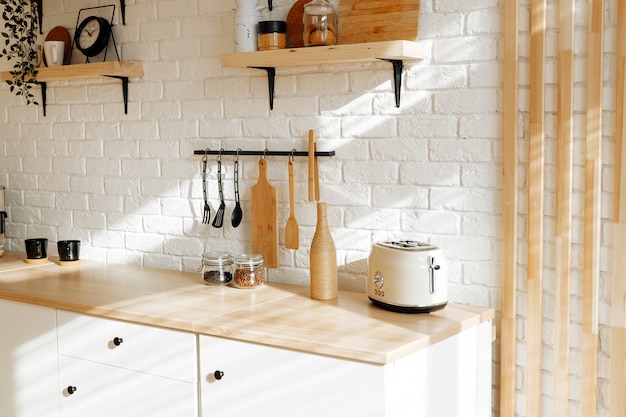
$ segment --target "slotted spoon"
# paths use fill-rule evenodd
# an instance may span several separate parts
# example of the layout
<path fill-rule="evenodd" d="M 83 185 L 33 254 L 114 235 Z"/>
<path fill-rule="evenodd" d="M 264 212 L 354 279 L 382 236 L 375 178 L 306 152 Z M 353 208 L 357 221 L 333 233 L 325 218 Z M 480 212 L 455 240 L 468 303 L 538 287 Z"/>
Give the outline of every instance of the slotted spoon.
<path fill-rule="evenodd" d="M 221 155 L 221 151 L 218 157 L 218 186 L 220 201 L 220 205 L 218 209 L 215 217 L 212 224 L 216 228 L 221 228 L 223 224 L 223 220 L 225 211 L 225 203 L 223 193 L 222 174 L 221 170 L 222 166 Z"/>

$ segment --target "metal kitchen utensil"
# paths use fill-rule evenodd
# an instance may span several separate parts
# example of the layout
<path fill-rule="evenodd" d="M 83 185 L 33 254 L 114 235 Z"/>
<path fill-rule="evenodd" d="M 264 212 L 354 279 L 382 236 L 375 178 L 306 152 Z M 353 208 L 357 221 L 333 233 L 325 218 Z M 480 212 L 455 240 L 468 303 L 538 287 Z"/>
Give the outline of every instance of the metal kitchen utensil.
<path fill-rule="evenodd" d="M 285 247 L 289 249 L 299 249 L 299 226 L 295 217 L 295 196 L 294 159 L 293 154 L 289 157 L 288 167 L 289 189 L 289 197 L 290 213 L 285 230 Z"/>
<path fill-rule="evenodd" d="M 238 227 L 242 220 L 242 209 L 240 204 L 239 187 L 238 173 L 239 161 L 239 150 L 237 150 L 237 156 L 234 163 L 234 180 L 235 202 L 235 207 L 231 219 L 231 223 L 234 228 Z"/>
<path fill-rule="evenodd" d="M 223 219 L 225 211 L 225 203 L 223 194 L 222 173 L 221 167 L 222 169 L 221 151 L 218 157 L 218 186 L 220 201 L 220 205 L 217 212 L 212 224 L 216 228 L 221 228 L 223 224 Z"/>
<path fill-rule="evenodd" d="M 208 202 L 208 198 L 206 184 L 206 172 L 207 166 L 208 154 L 205 154 L 202 160 L 202 177 L 203 199 L 203 215 L 202 224 L 210 224 L 210 206 Z"/>

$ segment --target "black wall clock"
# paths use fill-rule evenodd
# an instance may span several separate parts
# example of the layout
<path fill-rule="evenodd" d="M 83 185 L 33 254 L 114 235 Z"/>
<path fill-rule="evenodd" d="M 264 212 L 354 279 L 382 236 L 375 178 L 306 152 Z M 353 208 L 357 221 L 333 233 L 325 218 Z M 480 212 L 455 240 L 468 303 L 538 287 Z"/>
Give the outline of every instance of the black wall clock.
<path fill-rule="evenodd" d="M 75 44 L 78 50 L 84 54 L 87 58 L 96 56 L 105 50 L 109 42 L 111 31 L 111 24 L 105 19 L 98 16 L 89 16 L 82 21 L 78 26 L 75 33 Z"/>

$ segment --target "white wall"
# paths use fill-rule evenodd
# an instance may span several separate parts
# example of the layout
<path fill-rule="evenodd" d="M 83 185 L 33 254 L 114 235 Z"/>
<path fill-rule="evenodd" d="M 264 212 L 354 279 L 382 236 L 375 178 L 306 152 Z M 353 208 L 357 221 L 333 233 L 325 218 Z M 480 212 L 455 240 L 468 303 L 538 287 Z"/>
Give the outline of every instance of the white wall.
<path fill-rule="evenodd" d="M 8 234 L 11 250 L 23 250 L 23 238 L 44 236 L 53 241 L 76 237 L 83 242 L 83 257 L 111 262 L 195 271 L 205 250 L 229 250 L 235 253 L 249 251 L 249 189 L 257 181 L 257 158 L 244 157 L 241 171 L 244 223 L 236 230 L 229 225 L 233 207 L 232 158 L 226 158 L 227 225 L 221 230 L 201 223 L 201 158 L 192 154 L 194 149 L 306 149 L 308 129 L 317 129 L 320 150 L 337 150 L 336 158 L 320 160 L 322 199 L 328 202 L 330 223 L 337 247 L 342 288 L 364 290 L 369 248 L 376 240 L 401 237 L 428 241 L 445 249 L 450 261 L 451 300 L 499 308 L 501 273 L 501 123 L 502 0 L 422 0 L 420 35 L 431 55 L 405 69 L 401 109 L 395 109 L 390 64 L 380 63 L 277 69 L 275 108 L 270 113 L 264 71 L 221 69 L 220 55 L 233 51 L 233 0 L 128 0 L 126 25 L 114 29 L 123 59 L 143 62 L 145 76 L 131 80 L 129 114 L 124 116 L 119 85 L 112 81 L 62 82 L 48 84 L 48 115 L 12 96 L 5 85 L 0 90 L 0 184 L 7 186 Z M 582 187 L 586 6 L 579 0 L 576 79 L 577 95 L 574 258 L 571 416 L 579 415 L 582 234 Z M 549 415 L 553 361 L 550 336 L 553 296 L 554 185 L 556 84 L 548 89 L 547 191 L 544 377 L 544 412 Z M 270 280 L 308 284 L 308 248 L 315 226 L 315 205 L 306 201 L 306 159 L 297 159 L 297 218 L 301 228 L 300 251 L 281 250 L 281 268 L 271 272 Z M 603 221 L 611 222 L 614 67 L 616 0 L 607 1 L 605 168 L 603 187 Z M 599 416 L 607 414 L 609 364 L 608 360 L 609 258 L 610 238 L 603 233 L 603 249 L 600 314 L 601 335 Z M 520 216 L 520 260 L 518 410 L 524 414 L 525 216 Z M 44 34 L 58 24 L 74 29 L 78 9 L 99 3 L 44 0 Z M 526 134 L 528 102 L 528 2 L 522 2 L 520 133 Z M 281 239 L 288 213 L 287 158 L 269 158 L 270 181 L 279 188 Z M 556 81 L 556 1 L 549 1 L 549 80 Z M 521 141 L 520 211 L 525 214 L 527 141 Z M 293 0 L 274 0 L 273 18 L 284 18 Z M 211 164 L 210 190 L 213 212 L 218 208 L 215 162 Z M 495 353 L 496 386 L 499 354 Z"/>

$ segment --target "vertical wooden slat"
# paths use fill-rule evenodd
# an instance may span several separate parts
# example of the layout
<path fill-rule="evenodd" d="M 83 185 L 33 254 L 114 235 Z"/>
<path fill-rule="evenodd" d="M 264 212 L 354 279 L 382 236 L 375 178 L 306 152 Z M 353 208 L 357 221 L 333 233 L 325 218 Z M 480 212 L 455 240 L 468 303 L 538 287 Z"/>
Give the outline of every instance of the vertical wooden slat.
<path fill-rule="evenodd" d="M 623 417 L 626 406 L 626 383 L 625 379 L 626 369 L 626 263 L 626 207 L 626 170 L 624 166 L 626 162 L 626 148 L 624 144 L 624 138 L 626 134 L 626 26 L 626 6 L 623 1 L 618 1 L 617 41 L 616 114 L 615 139 L 615 186 L 614 225 L 613 234 L 614 238 L 613 251 L 611 318 L 611 340 L 610 355 L 611 359 L 610 382 L 610 417 Z"/>
<path fill-rule="evenodd" d="M 546 0 L 531 0 L 530 68 L 529 155 L 528 248 L 528 272 L 527 345 L 526 412 L 528 416 L 541 416 L 541 399 L 542 385 L 541 381 L 542 325 L 543 239 L 543 214 L 545 116 L 545 58 L 546 26 Z"/>
<path fill-rule="evenodd" d="M 574 55 L 573 51 L 575 4 L 574 0 L 559 0 L 559 53 L 558 94 L 557 166 L 556 261 L 556 278 L 555 299 L 558 304 L 555 308 L 555 356 L 553 410 L 554 416 L 568 417 L 569 385 L 569 345 L 570 303 L 571 227 L 572 176 L 573 130 L 573 87 Z"/>
<path fill-rule="evenodd" d="M 503 232 L 502 243 L 503 247 L 502 284 L 500 397 L 500 417 L 515 417 L 516 331 L 517 252 L 518 178 L 518 66 L 519 0 L 507 0 L 504 5 L 504 53 L 503 76 Z"/>
<path fill-rule="evenodd" d="M 601 155 L 602 123 L 603 55 L 604 0 L 589 0 L 589 14 L 587 64 L 587 118 L 585 176 L 584 249 L 583 274 L 583 311 L 582 340 L 583 344 L 582 361 L 582 388 L 581 413 L 583 417 L 592 417 L 596 415 L 597 403 L 598 322 L 597 309 L 599 266 L 600 228 Z"/>

